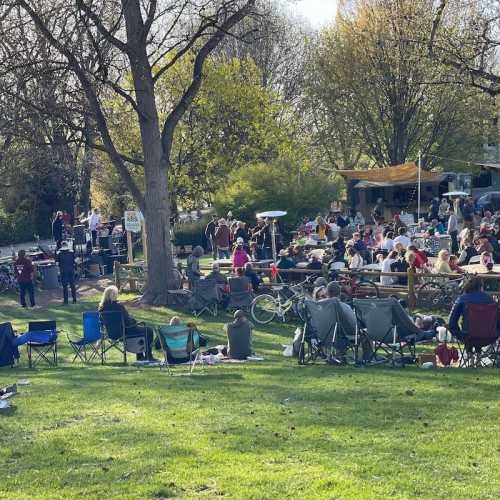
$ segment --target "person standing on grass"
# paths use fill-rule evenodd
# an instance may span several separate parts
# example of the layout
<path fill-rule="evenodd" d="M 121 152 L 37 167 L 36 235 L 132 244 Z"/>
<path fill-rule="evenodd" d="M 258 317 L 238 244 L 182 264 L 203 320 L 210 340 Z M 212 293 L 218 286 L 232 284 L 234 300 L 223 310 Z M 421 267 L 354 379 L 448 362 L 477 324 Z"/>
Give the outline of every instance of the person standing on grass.
<path fill-rule="evenodd" d="M 451 251 L 453 254 L 457 254 L 459 250 L 458 237 L 458 220 L 454 212 L 454 209 L 450 207 L 448 210 L 448 217 L 447 232 L 451 239 L 452 244 L 451 245 Z"/>
<path fill-rule="evenodd" d="M 57 252 L 56 259 L 58 263 L 61 277 L 61 282 L 63 289 L 63 301 L 66 306 L 68 303 L 68 286 L 70 286 L 73 304 L 77 302 L 76 294 L 75 275 L 75 261 L 74 252 L 69 248 L 68 243 L 64 241 L 59 252 Z"/>
<path fill-rule="evenodd" d="M 211 248 L 207 249 L 212 252 L 213 257 L 214 261 L 217 257 L 217 247 L 215 237 L 217 226 L 217 216 L 214 214 L 212 214 L 211 219 L 207 225 L 205 231 L 205 235 L 207 239 L 208 245 Z"/>
<path fill-rule="evenodd" d="M 20 303 L 23 308 L 27 308 L 26 299 L 26 294 L 28 291 L 30 305 L 33 309 L 35 306 L 34 286 L 33 282 L 35 269 L 30 259 L 26 257 L 26 253 L 23 249 L 18 252 L 18 257 L 14 265 L 16 277 L 19 284 L 20 292 Z"/>
<path fill-rule="evenodd" d="M 53 238 L 56 244 L 56 250 L 60 250 L 63 238 L 64 223 L 63 214 L 61 211 L 58 211 L 55 218 L 52 223 L 52 232 Z"/>

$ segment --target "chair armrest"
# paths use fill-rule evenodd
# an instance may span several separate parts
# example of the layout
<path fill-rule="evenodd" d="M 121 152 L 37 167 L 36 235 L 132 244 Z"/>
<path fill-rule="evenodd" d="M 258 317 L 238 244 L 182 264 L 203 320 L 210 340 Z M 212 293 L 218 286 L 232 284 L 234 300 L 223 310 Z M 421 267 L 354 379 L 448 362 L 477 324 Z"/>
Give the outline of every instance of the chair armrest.
<path fill-rule="evenodd" d="M 65 332 L 67 337 L 68 341 L 73 342 L 71 341 L 76 341 L 81 340 L 81 337 L 73 332 Z"/>

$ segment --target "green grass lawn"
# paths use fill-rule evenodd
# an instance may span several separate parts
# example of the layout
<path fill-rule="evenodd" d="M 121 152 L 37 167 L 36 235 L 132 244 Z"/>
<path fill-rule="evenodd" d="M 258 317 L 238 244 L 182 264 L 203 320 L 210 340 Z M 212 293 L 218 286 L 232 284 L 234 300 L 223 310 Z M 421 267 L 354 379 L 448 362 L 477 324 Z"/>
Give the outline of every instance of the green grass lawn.
<path fill-rule="evenodd" d="M 323 365 L 298 367 L 296 360 L 281 357 L 281 344 L 290 342 L 294 326 L 276 326 L 256 331 L 256 351 L 266 358 L 266 362 L 198 368 L 193 376 L 170 376 L 156 368 L 123 367 L 117 363 L 86 366 L 70 363 L 70 352 L 65 338 L 61 338 L 61 362 L 58 368 L 27 369 L 25 351 L 20 368 L 0 370 L 0 386 L 22 379 L 29 379 L 32 385 L 19 387 L 19 393 L 12 401 L 14 407 L 0 412 L 0 498 L 18 499 L 35 498 L 200 498 L 356 498 L 500 498 L 500 372 L 493 369 L 469 370 L 422 370 L 416 367 L 335 368 Z M 96 309 L 97 297 L 74 307 L 55 306 L 45 311 L 25 312 L 0 301 L 0 321 L 11 320 L 22 331 L 30 318 L 58 319 L 60 328 L 79 333 L 82 311 Z M 213 344 L 222 343 L 221 326 L 225 318 L 196 320 Z M 131 314 L 142 320 L 166 324 L 174 311 L 134 309 Z"/>

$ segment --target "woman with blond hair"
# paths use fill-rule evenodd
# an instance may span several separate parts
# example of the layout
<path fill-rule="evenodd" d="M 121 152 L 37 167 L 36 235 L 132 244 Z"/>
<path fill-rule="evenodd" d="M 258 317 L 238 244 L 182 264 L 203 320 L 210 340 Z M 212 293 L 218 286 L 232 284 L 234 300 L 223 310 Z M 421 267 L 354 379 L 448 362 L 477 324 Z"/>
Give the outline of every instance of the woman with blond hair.
<path fill-rule="evenodd" d="M 152 329 L 138 323 L 134 318 L 130 316 L 124 305 L 118 302 L 119 289 L 115 286 L 109 286 L 104 291 L 98 308 L 102 321 L 105 326 L 113 315 L 109 313 L 119 313 L 123 321 L 126 337 L 147 337 L 145 355 L 148 360 L 154 360 L 152 353 L 152 349 L 154 334 Z M 136 353 L 137 360 L 144 360 L 144 353 Z"/>
<path fill-rule="evenodd" d="M 437 259 L 434 266 L 434 270 L 438 273 L 443 274 L 454 274 L 449 264 L 450 254 L 448 250 L 442 249 L 438 254 Z"/>
<path fill-rule="evenodd" d="M 317 223 L 316 231 L 320 240 L 326 240 L 328 228 L 328 226 L 324 218 L 320 216 L 319 215 L 316 219 L 316 225 Z"/>

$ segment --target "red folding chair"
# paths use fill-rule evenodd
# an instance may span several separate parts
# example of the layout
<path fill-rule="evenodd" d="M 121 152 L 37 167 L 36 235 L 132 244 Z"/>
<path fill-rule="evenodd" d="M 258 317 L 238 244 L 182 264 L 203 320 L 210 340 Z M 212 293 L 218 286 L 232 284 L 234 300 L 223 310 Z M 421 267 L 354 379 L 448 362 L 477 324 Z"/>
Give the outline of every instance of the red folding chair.
<path fill-rule="evenodd" d="M 499 306 L 496 304 L 468 304 L 465 310 L 465 314 L 468 324 L 468 334 L 466 338 L 459 342 L 459 346 L 461 353 L 460 367 L 483 366 L 497 366 L 500 353 L 500 349 L 498 324 Z"/>

